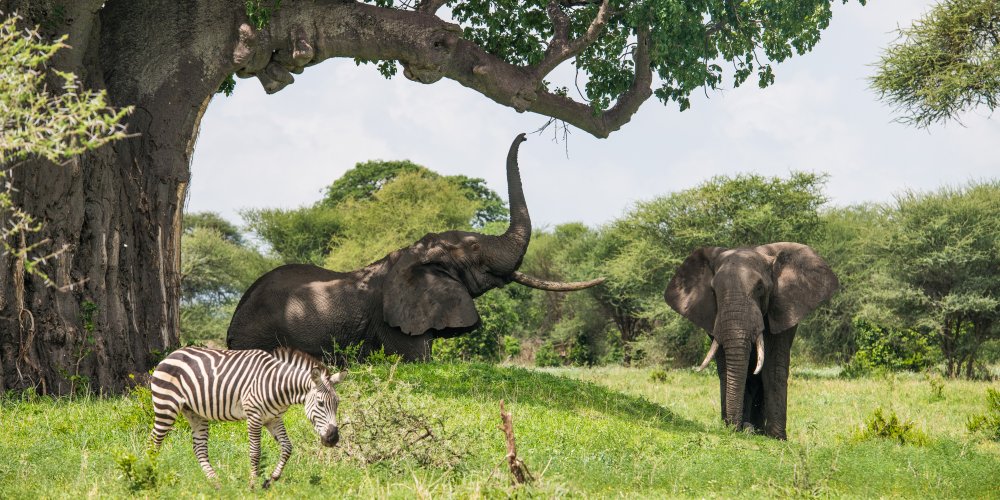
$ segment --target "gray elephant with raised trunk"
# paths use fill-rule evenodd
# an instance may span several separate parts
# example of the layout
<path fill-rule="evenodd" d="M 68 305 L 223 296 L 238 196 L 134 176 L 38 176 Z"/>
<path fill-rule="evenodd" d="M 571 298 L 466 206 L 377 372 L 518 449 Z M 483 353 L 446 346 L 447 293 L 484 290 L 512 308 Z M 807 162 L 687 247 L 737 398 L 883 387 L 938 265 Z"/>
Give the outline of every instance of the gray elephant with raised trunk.
<path fill-rule="evenodd" d="M 798 323 L 821 303 L 829 298 L 839 286 L 837 278 L 825 261 L 810 247 L 797 243 L 781 242 L 749 248 L 704 247 L 695 250 L 681 265 L 665 290 L 665 300 L 673 309 L 698 326 L 706 330 L 713 340 L 707 356 L 699 369 L 704 369 L 715 356 L 720 383 L 721 413 L 724 421 L 738 429 L 749 429 L 779 439 L 786 439 L 787 386 L 791 346 Z"/>
<path fill-rule="evenodd" d="M 532 228 L 522 189 L 517 159 L 519 144 L 527 139 L 521 133 L 513 141 L 507 157 L 507 177 L 511 215 L 508 229 L 500 236 L 460 231 L 427 234 L 413 245 L 400 249 L 361 269 L 349 272 L 337 272 L 311 265 L 299 264 L 286 265 L 268 272 L 251 285 L 239 302 L 228 330 L 227 344 L 230 349 L 272 349 L 282 345 L 298 349 L 318 357 L 330 355 L 335 349 L 360 344 L 362 357 L 381 348 L 388 354 L 400 354 L 404 360 L 425 360 L 430 357 L 433 338 L 455 336 L 474 330 L 481 322 L 473 300 L 487 291 L 514 281 L 530 287 L 555 291 L 578 290 L 599 284 L 603 279 L 572 283 L 545 281 L 525 275 L 517 270 L 528 247 Z"/>

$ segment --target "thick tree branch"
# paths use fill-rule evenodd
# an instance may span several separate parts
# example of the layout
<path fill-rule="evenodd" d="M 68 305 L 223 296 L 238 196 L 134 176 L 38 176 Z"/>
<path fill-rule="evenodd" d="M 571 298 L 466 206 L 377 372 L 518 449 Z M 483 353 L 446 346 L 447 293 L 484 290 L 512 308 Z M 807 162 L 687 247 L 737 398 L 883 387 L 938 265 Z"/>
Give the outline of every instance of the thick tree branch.
<path fill-rule="evenodd" d="M 421 0 L 415 10 L 422 13 L 434 15 L 443 5 L 447 3 L 447 0 Z"/>
<path fill-rule="evenodd" d="M 647 31 L 639 32 L 639 41 L 633 55 L 637 76 L 631 87 L 619 97 L 615 106 L 607 111 L 596 113 L 590 106 L 544 90 L 540 66 L 524 67 L 510 64 L 487 52 L 471 41 L 464 39 L 459 26 L 419 12 L 380 8 L 365 4 L 319 1 L 296 8 L 279 11 L 266 31 L 255 31 L 246 24 L 241 27 L 231 56 L 232 64 L 223 71 L 236 71 L 240 77 L 257 76 L 268 92 L 276 92 L 293 81 L 292 75 L 307 66 L 335 57 L 400 61 L 406 78 L 423 83 L 432 83 L 442 78 L 449 78 L 519 112 L 531 111 L 562 120 L 599 137 L 605 137 L 625 124 L 651 94 L 651 75 Z M 586 34 L 556 50 L 546 66 L 560 62 L 580 51 L 599 36 L 609 14 L 606 0 Z M 222 71 L 219 81 L 226 75 Z"/>
<path fill-rule="evenodd" d="M 556 0 L 551 0 L 547 8 L 547 13 L 553 24 L 553 37 L 549 44 L 542 61 L 529 68 L 538 78 L 542 78 L 563 62 L 579 53 L 599 37 L 610 17 L 611 11 L 607 0 L 602 0 L 597 14 L 589 26 L 585 34 L 574 40 L 569 40 L 569 18 Z"/>

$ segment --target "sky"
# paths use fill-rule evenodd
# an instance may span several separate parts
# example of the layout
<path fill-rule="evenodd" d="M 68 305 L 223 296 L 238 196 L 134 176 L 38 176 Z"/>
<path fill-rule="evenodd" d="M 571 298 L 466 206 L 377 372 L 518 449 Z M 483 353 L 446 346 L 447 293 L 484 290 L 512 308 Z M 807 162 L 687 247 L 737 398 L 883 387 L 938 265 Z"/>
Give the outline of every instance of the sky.
<path fill-rule="evenodd" d="M 596 226 L 622 216 L 637 202 L 697 186 L 713 176 L 746 173 L 786 177 L 793 170 L 829 173 L 826 191 L 832 205 L 890 201 L 906 189 L 922 191 L 1000 176 L 1000 117 L 991 117 L 985 109 L 968 112 L 960 121 L 920 129 L 894 122 L 896 115 L 867 85 L 883 49 L 895 40 L 897 27 L 907 27 L 935 2 L 926 0 L 870 0 L 867 5 L 835 3 L 831 24 L 814 50 L 775 66 L 776 83 L 762 90 L 753 81 L 740 87 L 692 95 L 692 108 L 683 112 L 652 97 L 622 129 L 601 140 L 571 127 L 567 142 L 550 128 L 520 146 L 520 165 L 525 195 L 536 228 L 577 221 Z M 292 208 L 311 204 L 320 198 L 322 189 L 360 161 L 408 159 L 445 175 L 461 174 L 482 178 L 506 199 L 504 156 L 515 134 L 539 129 L 548 118 L 532 113 L 518 113 L 448 79 L 426 86 L 398 76 L 386 81 L 372 65 L 359 67 L 351 60 L 336 59 L 309 68 L 285 89 L 268 97 L 256 79 L 239 80 L 232 96 L 215 96 L 205 113 L 195 150 L 186 211 L 215 211 L 239 224 L 241 208 Z"/>

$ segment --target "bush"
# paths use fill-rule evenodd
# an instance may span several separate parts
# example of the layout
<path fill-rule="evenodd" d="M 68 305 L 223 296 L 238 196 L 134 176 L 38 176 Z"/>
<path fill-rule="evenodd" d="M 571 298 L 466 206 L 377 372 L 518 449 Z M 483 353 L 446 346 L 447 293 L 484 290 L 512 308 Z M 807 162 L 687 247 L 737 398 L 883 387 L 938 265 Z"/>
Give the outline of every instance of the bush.
<path fill-rule="evenodd" d="M 987 388 L 987 408 L 986 413 L 970 416 L 967 423 L 968 430 L 972 433 L 982 433 L 989 439 L 996 441 L 1000 441 L 1000 392 L 991 388 Z"/>
<path fill-rule="evenodd" d="M 871 417 L 866 420 L 864 428 L 855 436 L 859 440 L 884 439 L 895 441 L 901 445 L 911 444 L 920 446 L 925 445 L 928 439 L 925 433 L 916 428 L 914 421 L 904 421 L 899 419 L 893 410 L 888 417 L 884 417 L 882 408 L 877 408 Z"/>
<path fill-rule="evenodd" d="M 547 342 L 541 345 L 535 353 L 535 364 L 539 367 L 553 367 L 562 365 L 563 361 L 556 351 L 554 346 L 551 342 Z"/>
<path fill-rule="evenodd" d="M 915 330 L 909 329 L 899 330 L 880 326 L 863 319 L 856 318 L 853 323 L 855 331 L 855 339 L 858 349 L 842 373 L 847 377 L 855 377 L 882 371 L 921 371 L 933 365 L 937 356 L 928 338 Z"/>
<path fill-rule="evenodd" d="M 507 359 L 516 358 L 521 352 L 521 346 L 520 342 L 517 338 L 513 336 L 508 335 L 503 337 L 503 351 Z"/>

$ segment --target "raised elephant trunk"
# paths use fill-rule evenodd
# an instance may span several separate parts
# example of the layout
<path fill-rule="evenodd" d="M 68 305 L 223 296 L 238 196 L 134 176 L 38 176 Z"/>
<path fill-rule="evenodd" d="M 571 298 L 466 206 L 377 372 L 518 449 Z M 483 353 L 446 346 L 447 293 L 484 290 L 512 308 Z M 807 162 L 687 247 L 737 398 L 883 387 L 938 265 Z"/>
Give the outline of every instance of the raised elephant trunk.
<path fill-rule="evenodd" d="M 532 230 L 530 217 L 524 195 L 519 171 L 518 160 L 519 145 L 526 140 L 525 133 L 520 133 L 513 141 L 508 152 L 506 164 L 510 215 L 510 222 L 508 228 L 498 239 L 498 250 L 494 255 L 492 266 L 495 272 L 526 286 L 549 291 L 574 291 L 591 287 L 604 282 L 603 278 L 586 281 L 570 283 L 544 280 L 532 277 L 518 271 L 529 244 Z"/>

